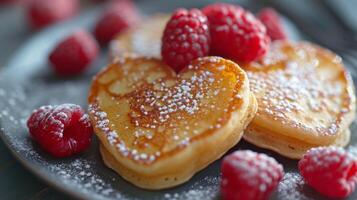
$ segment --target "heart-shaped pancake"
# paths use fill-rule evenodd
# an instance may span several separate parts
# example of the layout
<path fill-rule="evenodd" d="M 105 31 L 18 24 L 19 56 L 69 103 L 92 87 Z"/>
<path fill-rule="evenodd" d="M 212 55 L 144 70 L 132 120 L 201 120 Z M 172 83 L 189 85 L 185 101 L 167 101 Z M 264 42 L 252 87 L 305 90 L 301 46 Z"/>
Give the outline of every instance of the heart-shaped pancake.
<path fill-rule="evenodd" d="M 257 114 L 247 130 L 244 138 L 250 142 L 259 146 L 273 150 L 285 156 L 299 159 L 309 149 L 316 146 L 323 146 L 330 145 L 343 146 L 347 145 L 350 139 L 350 133 L 348 129 L 355 116 L 355 97 L 353 84 L 349 75 L 343 65 L 340 57 L 329 51 L 318 46 L 303 42 L 297 43 L 285 41 L 274 43 L 268 55 L 261 61 L 242 65 L 247 72 L 251 84 L 251 88 L 257 99 L 259 107 Z"/>
<path fill-rule="evenodd" d="M 256 101 L 249 88 L 249 82 L 246 74 L 236 63 L 217 57 L 206 57 L 195 60 L 178 74 L 160 60 L 152 58 L 145 58 L 123 57 L 115 63 L 108 66 L 94 78 L 89 97 L 90 111 L 90 117 L 95 127 L 95 131 L 102 144 L 101 151 L 105 163 L 119 173 L 122 177 L 140 187 L 151 189 L 157 189 L 171 187 L 187 181 L 192 175 L 220 157 L 240 140 L 245 128 L 254 116 L 257 108 Z"/>

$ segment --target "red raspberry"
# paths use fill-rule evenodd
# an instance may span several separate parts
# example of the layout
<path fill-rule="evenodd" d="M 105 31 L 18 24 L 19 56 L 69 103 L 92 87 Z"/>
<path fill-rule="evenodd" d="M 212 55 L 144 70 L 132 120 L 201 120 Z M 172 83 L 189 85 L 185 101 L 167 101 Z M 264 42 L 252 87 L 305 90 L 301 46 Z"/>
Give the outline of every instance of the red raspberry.
<path fill-rule="evenodd" d="M 247 62 L 256 60 L 260 58 L 268 51 L 270 40 L 266 33 L 266 29 L 262 23 L 249 12 L 238 6 L 224 3 L 216 3 L 203 8 L 203 12 L 207 17 L 209 22 L 211 38 L 212 38 L 211 51 L 212 54 L 226 57 L 236 61 Z"/>
<path fill-rule="evenodd" d="M 271 40 L 280 40 L 287 39 L 287 36 L 279 15 L 273 8 L 264 8 L 266 9 L 262 9 L 257 15 L 260 20 L 265 26 L 267 28 L 267 32 Z"/>
<path fill-rule="evenodd" d="M 343 148 L 335 147 L 320 147 L 309 150 L 299 162 L 298 165 L 300 172 L 304 179 L 307 183 L 309 185 L 319 192 L 329 197 L 336 198 L 341 198 L 346 197 L 354 191 L 357 180 L 357 160 L 354 156 L 347 152 Z"/>
<path fill-rule="evenodd" d="M 175 11 L 166 25 L 162 39 L 162 46 L 161 53 L 164 61 L 178 72 L 186 65 L 191 61 L 199 57 L 207 56 L 209 52 L 210 38 L 207 18 L 203 15 L 201 11 L 197 9 L 188 10 L 184 9 L 179 9 Z"/>
<path fill-rule="evenodd" d="M 275 189 L 282 178 L 284 174 L 282 165 L 281 165 L 274 159 L 266 155 L 253 152 L 249 150 L 242 151 L 237 151 L 225 157 L 221 167 L 222 176 L 221 187 L 221 193 L 224 200 L 263 200 L 268 199 L 273 190 Z"/>
<path fill-rule="evenodd" d="M 68 19 L 72 17 L 78 13 L 79 9 L 79 0 L 29 0 L 27 10 L 27 14 L 28 20 L 32 27 L 38 29 L 42 28 L 51 24 Z"/>
<path fill-rule="evenodd" d="M 105 9 L 95 27 L 94 32 L 96 38 L 100 43 L 105 44 L 112 40 L 114 37 L 128 28 L 138 23 L 140 18 L 139 13 L 135 6 L 131 1 L 127 0 L 117 1 L 119 0 L 111 2 L 106 10 Z"/>
<path fill-rule="evenodd" d="M 94 38 L 87 32 L 83 30 L 78 30 L 66 38 L 61 42 L 57 45 L 50 55 L 49 59 L 55 71 L 56 72 L 61 75 L 75 75 L 80 73 L 86 69 L 92 61 L 94 61 L 98 55 L 99 49 L 98 45 Z"/>
<path fill-rule="evenodd" d="M 65 104 L 57 106 L 43 106 L 33 112 L 27 122 L 27 124 L 30 133 L 34 140 L 40 144 L 44 150 L 57 157 L 66 157 L 80 152 L 88 148 L 91 142 L 91 138 L 93 131 L 88 115 L 84 113 L 80 106 L 72 104 Z"/>

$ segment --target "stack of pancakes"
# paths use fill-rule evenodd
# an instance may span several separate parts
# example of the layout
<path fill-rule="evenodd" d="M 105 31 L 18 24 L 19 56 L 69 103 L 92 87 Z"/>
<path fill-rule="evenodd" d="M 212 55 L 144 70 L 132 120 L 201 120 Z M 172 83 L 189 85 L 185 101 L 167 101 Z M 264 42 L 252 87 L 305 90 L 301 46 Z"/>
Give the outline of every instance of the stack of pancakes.
<path fill-rule="evenodd" d="M 270 52 L 259 62 L 237 64 L 226 59 L 215 57 L 206 57 L 195 60 L 178 74 L 160 60 L 161 35 L 169 16 L 158 15 L 148 19 L 140 25 L 127 31 L 112 42 L 110 54 L 113 62 L 96 76 L 91 87 L 89 97 L 91 121 L 95 123 L 95 131 L 101 142 L 100 150 L 106 165 L 113 169 L 125 179 L 142 188 L 157 189 L 175 186 L 188 180 L 192 175 L 223 155 L 226 151 L 237 143 L 243 135 L 244 139 L 258 146 L 273 150 L 287 157 L 298 159 L 311 147 L 331 145 L 344 146 L 350 141 L 349 125 L 353 122 L 355 111 L 355 98 L 353 84 L 339 57 L 331 52 L 315 45 L 304 42 L 297 43 L 282 41 L 273 43 Z"/>

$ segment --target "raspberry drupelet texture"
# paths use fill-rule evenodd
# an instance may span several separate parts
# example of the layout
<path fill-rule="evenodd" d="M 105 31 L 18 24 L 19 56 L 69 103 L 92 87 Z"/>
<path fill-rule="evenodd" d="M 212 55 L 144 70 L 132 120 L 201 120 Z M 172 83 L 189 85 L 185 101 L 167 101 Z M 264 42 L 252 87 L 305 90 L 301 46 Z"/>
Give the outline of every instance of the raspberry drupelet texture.
<path fill-rule="evenodd" d="M 309 185 L 322 194 L 334 198 L 341 198 L 346 197 L 351 194 L 354 190 L 357 182 L 357 159 L 351 154 L 347 152 L 342 148 L 338 147 L 320 147 L 309 150 L 299 162 L 298 166 L 301 174 L 308 185 Z"/>
<path fill-rule="evenodd" d="M 54 50 L 50 53 L 49 59 L 55 72 L 60 75 L 65 76 L 76 75 L 86 70 L 90 63 L 92 63 L 96 58 L 99 52 L 99 46 L 96 41 L 91 34 L 83 30 L 78 30 L 66 38 L 56 46 Z"/>
<path fill-rule="evenodd" d="M 224 200 L 263 200 L 268 199 L 270 195 L 277 186 L 284 174 L 282 165 L 281 165 L 274 159 L 264 154 L 256 153 L 249 150 L 245 150 L 243 151 L 237 151 L 225 157 L 221 167 L 222 176 L 221 187 L 221 193 Z"/>
<path fill-rule="evenodd" d="M 265 26 L 251 13 L 236 5 L 221 3 L 215 3 L 217 4 L 212 4 L 202 9 L 203 13 L 208 17 L 210 32 L 212 41 L 211 44 L 211 54 L 225 57 L 240 62 L 248 62 L 256 60 L 262 57 L 269 50 L 270 39 L 267 34 Z"/>
<path fill-rule="evenodd" d="M 267 28 L 267 32 L 271 40 L 280 40 L 287 39 L 287 35 L 285 31 L 284 27 L 281 21 L 280 16 L 273 8 L 264 8 L 257 15 L 260 20 L 265 26 Z"/>
<path fill-rule="evenodd" d="M 28 21 L 33 28 L 39 29 L 57 22 L 65 20 L 71 18 L 79 12 L 79 0 L 32 0 L 27 2 L 27 15 Z"/>
<path fill-rule="evenodd" d="M 187 10 L 183 9 L 179 9 L 175 11 L 166 25 L 162 39 L 162 47 L 161 52 L 163 60 L 169 65 L 177 72 L 183 68 L 191 61 L 195 59 L 200 57 L 207 56 L 209 52 L 210 42 L 210 38 L 207 18 L 203 15 L 201 11 L 197 9 Z"/>
<path fill-rule="evenodd" d="M 38 142 L 43 149 L 55 157 L 66 157 L 81 152 L 89 147 L 91 140 L 93 131 L 88 115 L 84 113 L 80 106 L 72 104 L 62 104 L 64 105 L 52 106 L 43 106 L 38 109 L 34 110 L 27 122 L 30 134 L 35 141 Z"/>
<path fill-rule="evenodd" d="M 116 36 L 130 27 L 134 26 L 139 22 L 140 18 L 139 12 L 132 1 L 127 0 L 112 1 L 108 6 L 103 12 L 95 27 L 94 34 L 97 40 L 102 44 L 106 44 L 112 40 Z"/>

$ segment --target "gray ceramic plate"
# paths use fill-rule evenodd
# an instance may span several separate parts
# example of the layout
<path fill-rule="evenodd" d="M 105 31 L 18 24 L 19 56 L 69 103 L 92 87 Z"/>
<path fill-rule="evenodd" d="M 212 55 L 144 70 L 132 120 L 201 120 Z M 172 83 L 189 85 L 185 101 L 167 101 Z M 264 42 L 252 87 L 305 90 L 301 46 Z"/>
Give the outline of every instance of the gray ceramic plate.
<path fill-rule="evenodd" d="M 33 109 L 45 104 L 75 103 L 87 107 L 86 99 L 91 77 L 106 63 L 106 54 L 102 55 L 100 59 L 94 64 L 90 71 L 79 77 L 68 79 L 61 79 L 55 76 L 47 67 L 47 54 L 56 42 L 70 32 L 79 27 L 85 27 L 90 28 L 95 20 L 99 10 L 94 10 L 83 15 L 74 20 L 43 31 L 30 40 L 15 54 L 5 70 L 0 73 L 0 117 L 1 137 L 17 159 L 31 171 L 53 186 L 75 197 L 82 199 L 181 199 L 219 199 L 220 159 L 197 174 L 188 182 L 172 189 L 159 191 L 148 191 L 137 188 L 124 180 L 103 165 L 99 153 L 96 139 L 89 150 L 80 155 L 66 159 L 53 159 L 41 150 L 29 137 L 26 125 L 27 118 Z M 239 149 L 251 149 L 259 152 L 263 152 L 275 157 L 284 166 L 286 173 L 285 177 L 272 197 L 274 199 L 325 199 L 305 185 L 298 173 L 296 167 L 297 162 L 279 156 L 271 152 L 256 148 L 242 141 L 231 151 Z M 167 1 L 163 0 L 155 3 L 140 1 L 139 7 L 148 14 L 158 11 L 169 11 L 176 7 L 174 1 Z M 352 144 L 348 148 L 351 152 L 356 152 L 357 140 L 353 134 Z M 181 1 L 179 6 L 190 7 L 192 2 Z M 252 7 L 247 1 L 243 1 L 246 7 L 255 9 L 256 4 Z M 357 129 L 354 124 L 351 129 L 354 134 Z M 357 199 L 356 193 L 349 199 Z"/>

